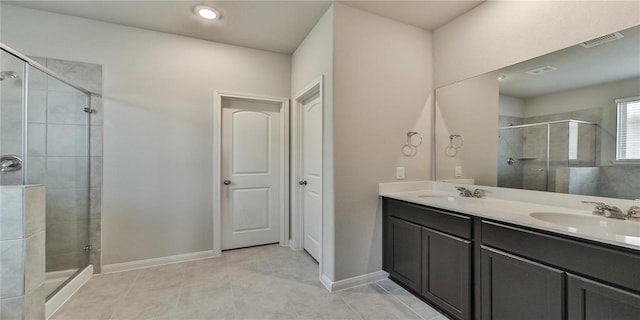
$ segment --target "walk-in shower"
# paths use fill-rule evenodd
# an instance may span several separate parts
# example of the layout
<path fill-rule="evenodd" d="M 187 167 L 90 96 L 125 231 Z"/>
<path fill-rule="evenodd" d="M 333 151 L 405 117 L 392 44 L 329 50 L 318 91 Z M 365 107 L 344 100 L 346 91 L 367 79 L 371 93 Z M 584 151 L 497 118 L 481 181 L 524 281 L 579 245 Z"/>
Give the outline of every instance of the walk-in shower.
<path fill-rule="evenodd" d="M 53 64 L 52 60 L 27 57 L 0 43 L 0 160 L 0 185 L 22 185 L 43 184 L 46 188 L 46 270 L 45 295 L 50 296 L 65 282 L 90 263 L 92 246 L 90 240 L 91 229 L 90 217 L 92 202 L 91 196 L 92 184 L 92 169 L 96 166 L 92 159 L 92 101 L 97 95 L 82 87 L 83 83 L 73 84 L 63 76 L 51 70 L 46 64 Z M 78 72 L 71 69 L 59 68 Z"/>
<path fill-rule="evenodd" d="M 596 167 L 598 130 L 599 126 L 596 123 L 576 120 L 560 120 L 556 121 L 507 126 L 499 129 L 498 144 L 498 187 L 518 188 L 532 190 L 586 194 L 586 191 L 569 192 L 571 188 L 587 188 L 587 185 L 570 185 L 570 168 L 586 168 L 573 175 L 582 174 L 588 174 L 588 168 Z"/>

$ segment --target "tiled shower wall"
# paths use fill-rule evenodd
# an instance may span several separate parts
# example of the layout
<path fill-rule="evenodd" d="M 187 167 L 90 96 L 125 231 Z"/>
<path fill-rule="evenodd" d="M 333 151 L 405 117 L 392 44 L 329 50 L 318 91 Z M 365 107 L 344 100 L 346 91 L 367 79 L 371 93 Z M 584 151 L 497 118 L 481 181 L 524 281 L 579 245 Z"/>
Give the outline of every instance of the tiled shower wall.
<path fill-rule="evenodd" d="M 89 262 L 93 264 L 95 272 L 100 272 L 100 253 L 101 249 L 100 236 L 100 217 L 102 174 L 102 100 L 95 96 L 91 96 L 91 107 L 94 111 L 90 117 L 91 126 L 89 159 L 86 148 L 87 126 L 86 95 L 34 69 L 29 78 L 28 141 L 28 183 L 41 183 L 47 185 L 46 242 L 46 272 L 81 268 Z M 98 94 L 102 93 L 102 65 L 37 57 L 33 59 L 72 82 Z M 93 246 L 88 254 L 83 250 L 86 245 Z M 90 185 L 87 189 L 90 177 Z"/>
<path fill-rule="evenodd" d="M 498 187 L 517 188 L 521 189 L 523 185 L 522 179 L 523 175 L 523 168 L 521 159 L 523 155 L 523 139 L 522 130 L 514 129 L 499 129 L 498 141 Z M 523 124 L 523 118 L 506 116 L 499 116 L 499 128 Z M 509 164 L 508 161 L 511 157 L 515 162 Z"/>
<path fill-rule="evenodd" d="M 45 294 L 44 290 L 45 268 L 45 186 L 33 186 L 16 185 L 14 186 L 0 186 L 0 319 L 14 319 L 45 320 Z"/>

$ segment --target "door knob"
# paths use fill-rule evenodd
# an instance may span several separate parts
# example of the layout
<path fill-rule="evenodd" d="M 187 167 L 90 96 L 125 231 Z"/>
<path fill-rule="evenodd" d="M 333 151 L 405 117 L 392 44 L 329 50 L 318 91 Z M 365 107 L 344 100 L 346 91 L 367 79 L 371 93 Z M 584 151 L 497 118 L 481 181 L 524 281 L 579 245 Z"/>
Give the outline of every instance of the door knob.
<path fill-rule="evenodd" d="M 308 185 L 307 184 L 307 181 L 305 180 L 301 180 L 303 181 L 299 181 L 299 185 L 304 186 Z"/>
<path fill-rule="evenodd" d="M 231 183 L 231 181 L 229 180 L 224 180 L 223 183 L 225 185 L 230 185 Z"/>

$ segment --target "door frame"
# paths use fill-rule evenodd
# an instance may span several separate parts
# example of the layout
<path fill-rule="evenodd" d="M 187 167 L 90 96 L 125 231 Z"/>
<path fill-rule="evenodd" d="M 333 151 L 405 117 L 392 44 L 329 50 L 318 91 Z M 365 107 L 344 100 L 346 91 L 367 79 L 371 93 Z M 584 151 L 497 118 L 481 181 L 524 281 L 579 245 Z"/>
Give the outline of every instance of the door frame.
<path fill-rule="evenodd" d="M 304 224 L 303 209 L 304 189 L 298 187 L 298 181 L 303 175 L 303 169 L 302 130 L 302 111 L 304 100 L 317 93 L 319 94 L 320 103 L 323 109 L 324 116 L 323 81 L 323 76 L 321 75 L 297 93 L 293 98 L 292 131 L 292 165 L 291 186 L 297 186 L 291 193 L 292 222 L 291 235 L 291 243 L 290 247 L 294 250 L 304 250 Z M 323 246 L 323 217 L 321 217 L 320 236 L 320 256 L 319 267 L 320 275 L 322 275 Z M 323 170 L 322 196 L 324 200 L 324 172 Z M 322 154 L 324 154 L 324 142 L 322 148 Z M 322 215 L 324 216 L 324 210 L 321 208 Z M 324 129 L 324 118 L 322 127 Z"/>
<path fill-rule="evenodd" d="M 221 255 L 222 251 L 221 198 L 222 170 L 222 103 L 223 99 L 240 99 L 267 102 L 280 105 L 281 118 L 280 125 L 280 155 L 281 159 L 280 166 L 280 180 L 281 190 L 279 202 L 280 202 L 280 217 L 279 244 L 282 246 L 289 246 L 289 154 L 290 150 L 289 141 L 289 121 L 290 111 L 288 98 L 222 91 L 215 91 L 214 95 L 213 120 L 213 158 L 214 162 L 213 171 L 213 256 Z"/>

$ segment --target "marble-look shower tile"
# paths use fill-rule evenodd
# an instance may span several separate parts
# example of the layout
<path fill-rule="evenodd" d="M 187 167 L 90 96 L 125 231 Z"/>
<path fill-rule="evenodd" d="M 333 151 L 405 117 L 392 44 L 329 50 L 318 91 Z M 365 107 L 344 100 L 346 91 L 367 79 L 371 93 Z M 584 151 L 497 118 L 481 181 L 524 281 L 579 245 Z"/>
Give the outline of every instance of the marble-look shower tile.
<path fill-rule="evenodd" d="M 45 196 L 46 190 L 44 186 L 32 186 L 25 188 L 24 192 L 25 198 L 25 210 L 24 214 L 25 228 L 25 238 L 40 232 L 45 231 L 45 223 L 46 201 Z"/>
<path fill-rule="evenodd" d="M 46 268 L 47 272 L 67 270 L 77 268 L 78 264 L 78 252 L 70 252 L 57 254 L 53 254 L 47 251 L 46 262 Z"/>
<path fill-rule="evenodd" d="M 71 61 L 48 58 L 47 61 L 47 67 L 60 74 L 73 83 L 83 87 L 88 90 L 100 94 L 102 93 L 102 66 L 99 64 L 95 64 L 83 62 Z M 69 90 L 65 87 L 59 88 L 56 83 L 54 86 L 49 86 L 50 89 L 57 90 Z"/>
<path fill-rule="evenodd" d="M 0 241 L 0 264 L 2 267 L 0 270 L 0 283 L 3 283 L 0 287 L 0 298 L 6 298 L 24 295 L 25 291 L 24 284 L 25 260 L 25 239 L 18 239 L 16 240 L 8 240 Z"/>
<path fill-rule="evenodd" d="M 43 72 L 33 67 L 30 67 L 28 73 L 28 80 L 29 90 L 47 90 L 47 85 L 49 76 Z M 46 59 L 39 57 L 29 57 L 40 64 L 46 67 Z"/>
<path fill-rule="evenodd" d="M 27 164 L 28 168 L 27 173 L 27 179 L 26 184 L 46 184 L 46 157 L 42 156 L 29 156 L 27 159 Z"/>
<path fill-rule="evenodd" d="M 4 240 L 17 239 L 23 238 L 25 228 L 23 222 L 23 216 L 24 204 L 23 200 L 24 190 L 23 188 L 5 188 L 0 188 L 0 241 Z"/>
<path fill-rule="evenodd" d="M 52 124 L 68 124 L 85 125 L 87 122 L 87 115 L 84 111 L 86 104 L 84 101 L 84 95 L 80 96 L 74 92 L 63 92 L 49 91 L 47 99 L 47 123 Z"/>
<path fill-rule="evenodd" d="M 47 94 L 46 90 L 37 90 L 30 87 L 28 95 L 28 123 L 46 123 L 47 119 Z"/>
<path fill-rule="evenodd" d="M 87 154 L 87 127 L 82 125 L 47 124 L 47 139 L 46 144 L 47 152 L 47 156 L 54 157 L 85 157 Z"/>
<path fill-rule="evenodd" d="M 69 189 L 82 188 L 86 188 L 88 181 L 88 158 L 84 157 L 47 157 L 46 172 L 46 184 L 48 188 L 64 188 Z"/>
<path fill-rule="evenodd" d="M 44 282 L 41 282 L 37 288 L 30 292 L 25 295 L 25 319 L 45 319 L 45 295 Z"/>
<path fill-rule="evenodd" d="M 93 95 L 90 102 L 91 104 L 91 109 L 92 107 L 93 111 L 91 114 L 91 123 L 92 125 L 101 126 L 103 125 L 104 117 L 103 101 L 102 98 L 97 96 Z"/>
<path fill-rule="evenodd" d="M 6 298 L 0 298 L 0 319 L 25 319 L 25 299 L 23 295 L 18 297 Z"/>
<path fill-rule="evenodd" d="M 2 119 L 2 122 L 0 126 L 0 145 L 1 149 L 0 151 L 4 155 L 17 155 L 22 157 L 24 152 L 23 151 L 22 139 L 23 131 L 23 126 L 22 122 L 8 121 L 4 121 L 7 119 Z"/>
<path fill-rule="evenodd" d="M 27 151 L 29 156 L 45 156 L 46 154 L 47 128 L 45 124 L 37 123 L 29 123 L 27 127 L 28 129 L 28 137 L 27 135 L 28 143 L 27 143 L 28 147 Z"/>
<path fill-rule="evenodd" d="M 76 205 L 78 201 L 78 196 L 82 197 L 82 189 L 67 189 L 49 188 L 47 191 L 47 209 L 46 220 L 48 224 L 61 223 L 72 223 L 77 217 Z"/>
<path fill-rule="evenodd" d="M 99 125 L 92 125 L 91 130 L 90 144 L 91 144 L 90 156 L 95 157 L 102 157 L 103 147 L 102 140 L 103 142 L 103 127 Z"/>
<path fill-rule="evenodd" d="M 92 156 L 90 159 L 90 188 L 95 189 L 99 189 L 102 187 L 103 157 L 98 157 Z"/>
<path fill-rule="evenodd" d="M 46 239 L 44 230 L 38 233 L 33 235 L 26 239 L 25 266 L 24 276 L 25 290 L 27 292 L 33 291 L 44 284 L 45 278 L 45 239 Z"/>
<path fill-rule="evenodd" d="M 66 253 L 73 253 L 77 252 L 78 232 L 78 225 L 75 221 L 73 221 L 62 223 L 47 223 L 46 244 L 47 255 L 54 255 Z"/>

